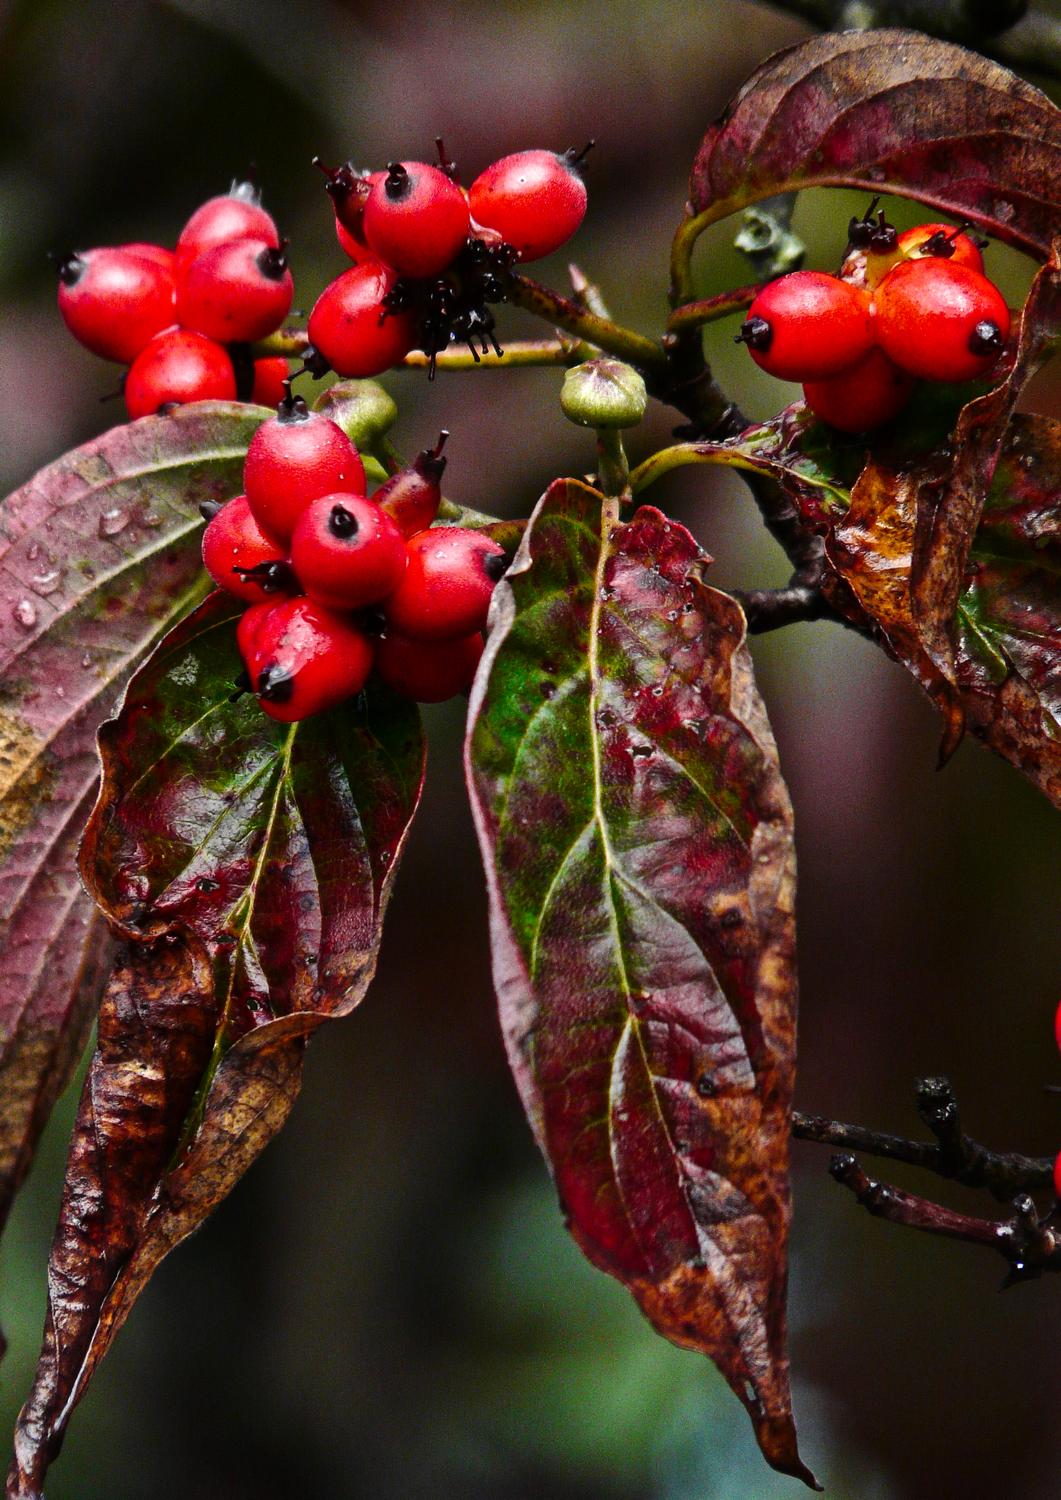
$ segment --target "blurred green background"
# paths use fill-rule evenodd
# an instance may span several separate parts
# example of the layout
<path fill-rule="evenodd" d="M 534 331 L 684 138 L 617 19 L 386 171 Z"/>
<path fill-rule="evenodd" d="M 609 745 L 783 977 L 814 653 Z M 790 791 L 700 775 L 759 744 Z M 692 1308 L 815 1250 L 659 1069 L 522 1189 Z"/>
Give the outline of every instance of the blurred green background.
<path fill-rule="evenodd" d="M 489 983 L 484 895 L 459 772 L 460 704 L 430 711 L 430 786 L 395 897 L 377 983 L 359 1014 L 317 1038 L 294 1120 L 219 1212 L 155 1277 L 74 1420 L 48 1500 L 274 1500 L 299 1495 L 355 1500 L 770 1500 L 799 1491 L 763 1468 L 743 1412 L 705 1362 L 658 1341 L 621 1288 L 587 1268 L 568 1240 L 506 1072 Z M 450 4 L 265 0 L 38 0 L 0 5 L 0 477 L 5 489 L 120 416 L 101 401 L 117 374 L 69 341 L 57 317 L 46 250 L 151 237 L 170 244 L 195 205 L 255 164 L 269 206 L 289 236 L 301 307 L 344 267 L 312 155 L 370 164 L 427 153 L 437 132 L 471 175 L 505 150 L 595 139 L 589 217 L 572 250 L 623 319 L 652 332 L 664 315 L 666 252 L 700 133 L 755 63 L 806 30 L 765 7 L 747 3 Z M 825 624 L 786 631 L 753 646 L 796 808 L 801 861 L 801 1107 L 911 1132 L 914 1076 L 946 1070 L 958 1086 L 969 1128 L 996 1146 L 1050 1153 L 1061 1139 L 1052 1015 L 1061 990 L 1061 822 L 1013 771 L 970 744 L 938 775 L 934 716 L 909 678 L 862 640 Z M 827 1149 L 798 1145 L 791 1304 L 795 1396 L 805 1454 L 837 1500 L 1057 1496 L 1061 1458 L 1057 1280 L 998 1294 L 1001 1260 L 871 1221 L 826 1177 Z M 394 439 L 410 454 L 448 425 L 452 497 L 500 514 L 524 515 L 550 477 L 590 466 L 588 440 L 560 417 L 557 371 L 390 377 L 402 414 Z M 0 1319 L 12 1342 L 0 1375 L 1 1418 L 9 1429 L 29 1382 L 43 1318 L 45 1266 L 75 1098 L 60 1107 L 0 1252 Z M 688 522 L 713 554 L 721 585 L 783 582 L 785 565 L 734 477 L 683 471 L 652 496 Z M 834 265 L 856 196 L 808 193 L 795 219 L 815 265 Z M 778 409 L 785 392 L 752 367 L 723 324 L 711 340 L 720 374 L 754 415 Z M 705 293 L 749 279 L 726 227 L 712 234 L 699 259 Z M 1013 301 L 1028 284 L 1030 264 L 996 247 L 989 262 Z M 674 417 L 657 410 L 634 440 L 635 457 L 664 439 Z M 1061 387 L 1044 378 L 1028 403 L 1061 414 Z M 943 1187 L 949 1202 L 990 1213 L 989 1201 Z M 540 273 L 562 287 L 566 261 L 559 254 Z M 503 311 L 510 337 L 530 325 Z"/>

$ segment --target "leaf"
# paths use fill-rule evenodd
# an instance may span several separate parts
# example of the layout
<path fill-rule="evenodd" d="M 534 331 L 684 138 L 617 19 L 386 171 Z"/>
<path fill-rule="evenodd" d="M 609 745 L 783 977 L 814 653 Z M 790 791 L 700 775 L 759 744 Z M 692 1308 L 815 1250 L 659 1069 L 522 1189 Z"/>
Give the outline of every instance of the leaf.
<path fill-rule="evenodd" d="M 620 525 L 616 505 L 575 481 L 557 481 L 539 503 L 506 581 L 495 592 L 494 623 L 472 698 L 467 753 L 468 778 L 490 893 L 494 973 L 509 1057 L 530 1120 L 551 1168 L 572 1233 L 590 1260 L 626 1284 L 657 1329 L 674 1342 L 711 1355 L 749 1411 L 764 1453 L 775 1467 L 814 1483 L 798 1456 L 790 1402 L 785 1334 L 789 1112 L 795 1049 L 794 862 L 791 813 L 766 715 L 754 685 L 739 606 L 701 581 L 705 560 L 686 530 L 646 507 Z"/>
<path fill-rule="evenodd" d="M 0 909 L 6 917 L 0 935 L 0 1225 L 31 1161 L 36 1141 L 85 1041 L 106 966 L 107 937 L 77 879 L 76 843 L 93 802 L 99 773 L 94 742 L 98 722 L 111 710 L 134 664 L 206 589 L 199 556 L 199 502 L 237 493 L 245 449 L 264 411 L 237 404 L 204 403 L 117 428 L 50 465 L 4 501 L 0 515 Z"/>
<path fill-rule="evenodd" d="M 49 1318 L 35 1384 L 23 1411 L 9 1496 L 37 1495 L 74 1405 L 154 1268 L 226 1195 L 287 1118 L 299 1090 L 304 1042 L 328 1018 L 346 1014 L 361 1000 L 375 967 L 383 915 L 423 779 L 423 743 L 416 705 L 380 692 L 292 727 L 270 722 L 248 694 L 233 700 L 233 682 L 240 665 L 233 631 L 240 603 L 216 592 L 171 632 L 131 680 L 120 714 L 100 731 L 103 781 L 81 853 L 84 878 L 106 914 L 133 942 L 112 980 L 101 1013 L 100 1040 L 81 1105 L 51 1262 Z"/>
<path fill-rule="evenodd" d="M 1058 109 L 1043 93 L 998 64 L 957 46 L 906 30 L 873 30 L 820 35 L 773 55 L 751 75 L 719 121 L 707 131 L 694 162 L 690 185 L 691 207 L 714 221 L 772 194 L 814 186 L 842 186 L 910 196 L 945 214 L 981 225 L 996 237 L 1044 260 L 1061 219 L 1061 133 Z"/>

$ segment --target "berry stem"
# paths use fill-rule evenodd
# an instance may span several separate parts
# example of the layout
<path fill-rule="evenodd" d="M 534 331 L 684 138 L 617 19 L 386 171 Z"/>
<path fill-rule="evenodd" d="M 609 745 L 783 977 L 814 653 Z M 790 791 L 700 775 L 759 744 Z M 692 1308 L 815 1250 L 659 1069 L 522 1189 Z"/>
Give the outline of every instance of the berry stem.
<path fill-rule="evenodd" d="M 548 366 L 565 366 L 579 362 L 578 346 L 571 343 L 554 340 L 529 340 L 505 343 L 503 353 L 499 355 L 492 350 L 479 353 L 474 359 L 468 349 L 454 346 L 438 352 L 434 357 L 435 368 L 439 370 L 467 370 L 485 368 Z M 431 360 L 422 351 L 416 350 L 406 356 L 400 368 L 421 369 L 429 367 Z"/>
<path fill-rule="evenodd" d="M 511 302 L 600 349 L 632 364 L 645 372 L 655 371 L 660 375 L 667 367 L 667 356 L 662 345 L 595 313 L 529 278 L 518 274 L 512 274 L 507 281 L 508 298 Z"/>
<path fill-rule="evenodd" d="M 763 289 L 765 282 L 740 287 L 708 298 L 696 300 L 677 307 L 669 316 L 667 327 L 670 332 L 677 333 L 696 328 L 747 309 Z"/>
<path fill-rule="evenodd" d="M 687 442 L 666 447 L 649 456 L 630 473 L 630 487 L 635 496 L 674 469 L 695 463 L 720 464 L 763 477 L 760 466 L 736 449 L 727 447 L 723 444 Z M 805 478 L 806 483 L 817 486 L 833 497 L 842 509 L 846 509 L 848 502 L 846 495 L 826 481 Z"/>
<path fill-rule="evenodd" d="M 598 458 L 597 478 L 599 487 L 604 494 L 610 496 L 629 496 L 630 470 L 620 430 L 615 428 L 599 428 L 596 434 L 596 443 Z"/>

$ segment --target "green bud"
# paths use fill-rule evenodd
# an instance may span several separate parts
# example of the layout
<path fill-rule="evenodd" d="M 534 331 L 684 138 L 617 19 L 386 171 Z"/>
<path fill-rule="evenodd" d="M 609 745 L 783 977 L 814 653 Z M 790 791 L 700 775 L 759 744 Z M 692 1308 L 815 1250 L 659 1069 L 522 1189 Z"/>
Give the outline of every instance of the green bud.
<path fill-rule="evenodd" d="M 643 418 L 647 402 L 645 383 L 640 374 L 627 364 L 609 357 L 601 357 L 576 366 L 566 373 L 561 393 L 561 406 L 566 416 L 576 424 L 593 428 L 627 428 L 637 425 Z"/>
<path fill-rule="evenodd" d="M 391 428 L 398 415 L 397 407 L 388 392 L 373 380 L 342 380 L 330 387 L 314 404 L 314 409 L 334 421 L 358 448 L 369 448 Z"/>

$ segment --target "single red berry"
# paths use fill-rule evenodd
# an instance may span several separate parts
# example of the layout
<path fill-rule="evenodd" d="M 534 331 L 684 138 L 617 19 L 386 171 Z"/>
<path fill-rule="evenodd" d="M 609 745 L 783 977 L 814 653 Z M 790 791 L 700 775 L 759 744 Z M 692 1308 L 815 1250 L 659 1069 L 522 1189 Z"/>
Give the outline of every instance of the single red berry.
<path fill-rule="evenodd" d="M 227 501 L 209 520 L 202 539 L 203 562 L 207 571 L 218 586 L 239 598 L 256 603 L 275 597 L 280 592 L 296 592 L 294 577 L 283 545 L 263 531 L 252 514 L 245 495 Z"/>
<path fill-rule="evenodd" d="M 1055 1015 L 1055 1038 L 1059 1051 L 1061 1051 L 1061 1003 L 1059 1003 Z"/>
<path fill-rule="evenodd" d="M 267 715 L 281 722 L 292 723 L 337 705 L 361 691 L 372 667 L 373 651 L 370 641 L 349 619 L 303 596 L 275 604 L 243 632 L 247 640 L 244 662 L 254 692 Z"/>
<path fill-rule="evenodd" d="M 386 171 L 364 172 L 357 169 L 349 162 L 335 168 L 328 168 L 318 156 L 312 162 L 324 173 L 326 190 L 331 198 L 336 218 L 347 232 L 353 242 L 365 248 L 363 228 L 363 213 L 368 196 L 377 181 L 382 181 L 387 175 Z M 340 243 L 345 244 L 340 235 Z"/>
<path fill-rule="evenodd" d="M 277 227 L 271 216 L 261 207 L 257 190 L 250 182 L 235 183 L 230 192 L 209 199 L 194 212 L 185 225 L 177 241 L 176 254 L 179 267 L 188 264 L 213 246 L 243 239 L 254 239 L 274 248 L 279 248 L 280 240 Z"/>
<path fill-rule="evenodd" d="M 252 655 L 260 626 L 268 617 L 274 607 L 280 601 L 273 597 L 266 602 L 253 604 L 243 612 L 237 624 L 237 643 L 241 656 L 245 663 L 254 659 Z"/>
<path fill-rule="evenodd" d="M 176 258 L 174 252 L 161 246 L 148 242 L 131 242 L 119 248 L 142 259 L 153 262 L 172 275 L 176 273 Z"/>
<path fill-rule="evenodd" d="M 182 270 L 177 279 L 177 310 L 180 324 L 224 343 L 251 342 L 265 337 L 279 327 L 290 309 L 294 290 L 292 277 L 283 251 L 257 240 L 247 239 L 211 246 Z"/>
<path fill-rule="evenodd" d="M 462 192 L 441 169 L 421 162 L 390 163 L 387 174 L 371 186 L 363 211 L 364 238 L 377 255 L 401 274 L 413 277 L 427 277 L 439 274 L 449 266 L 468 237 L 470 226 L 469 206 Z"/>
<path fill-rule="evenodd" d="M 175 323 L 173 274 L 165 267 L 126 248 L 104 247 L 70 255 L 59 266 L 58 308 L 68 329 L 80 343 L 101 357 L 130 364 L 153 337 Z"/>
<path fill-rule="evenodd" d="M 976 271 L 947 259 L 927 258 L 903 261 L 885 279 L 875 293 L 877 334 L 881 347 L 898 366 L 923 379 L 961 383 L 986 374 L 1002 352 L 1010 330 L 1010 315 L 1004 299 L 993 283 Z"/>
<path fill-rule="evenodd" d="M 978 272 L 983 272 L 983 258 L 977 242 L 959 226 L 937 223 L 929 223 L 906 230 L 899 236 L 898 248 L 904 259 L 939 258 L 948 259 L 954 264 L 964 265 Z"/>
<path fill-rule="evenodd" d="M 244 466 L 244 485 L 251 509 L 263 530 L 284 542 L 289 541 L 302 511 L 318 497 L 335 493 L 365 495 L 365 471 L 357 449 L 338 425 L 322 414 L 310 411 L 301 397 L 289 397 L 279 403 L 276 416 L 260 425 L 250 443 Z"/>
<path fill-rule="evenodd" d="M 377 644 L 376 666 L 380 679 L 388 686 L 403 696 L 425 703 L 441 702 L 470 689 L 484 645 L 482 635 L 477 632 L 451 639 L 432 641 L 413 639 L 389 629 Z"/>
<path fill-rule="evenodd" d="M 354 265 L 360 265 L 379 260 L 377 256 L 363 241 L 359 239 L 336 216 L 335 221 L 336 237 L 341 248 Z"/>
<path fill-rule="evenodd" d="M 421 640 L 448 639 L 484 629 L 493 588 L 508 566 L 503 549 L 493 540 L 474 530 L 444 526 L 418 533 L 408 543 L 409 565 L 400 586 L 383 606 L 389 624 L 400 633 Z"/>
<path fill-rule="evenodd" d="M 215 342 L 195 332 L 179 329 L 172 329 L 153 338 L 135 359 L 126 376 L 124 387 L 125 404 L 131 419 L 157 412 L 160 407 L 203 400 L 235 400 L 237 392 L 232 362 L 226 350 Z"/>
<path fill-rule="evenodd" d="M 441 499 L 440 481 L 446 465 L 446 459 L 441 453 L 449 433 L 443 430 L 435 448 L 422 451 L 410 467 L 399 472 L 376 491 L 373 499 L 396 523 L 405 538 L 409 538 L 430 527 L 437 515 Z"/>
<path fill-rule="evenodd" d="M 517 251 L 522 261 L 532 261 L 546 256 L 566 242 L 580 226 L 587 208 L 587 193 L 577 163 L 581 158 L 538 149 L 522 151 L 497 160 L 475 179 L 469 191 L 469 204 L 474 220 L 496 232 Z"/>
<path fill-rule="evenodd" d="M 842 374 L 825 380 L 805 383 L 803 389 L 805 402 L 817 416 L 838 430 L 850 433 L 862 432 L 888 423 L 905 407 L 916 383 L 913 377 L 901 370 L 879 349 L 874 348 L 856 365 Z"/>
<path fill-rule="evenodd" d="M 737 340 L 746 344 L 757 366 L 783 380 L 814 381 L 841 373 L 864 357 L 875 343 L 870 299 L 863 289 L 829 274 L 815 271 L 796 271 L 774 281 L 763 289 L 752 303 Z"/>
<path fill-rule="evenodd" d="M 377 261 L 356 266 L 343 273 L 324 290 L 311 312 L 308 324 L 309 340 L 323 367 L 332 369 L 341 376 L 362 378 L 375 375 L 399 363 L 416 343 L 416 323 L 410 312 L 389 310 L 384 301 L 394 290 L 398 278 L 393 269 Z M 307 362 L 317 369 L 311 354 Z"/>
<path fill-rule="evenodd" d="M 286 382 L 290 374 L 289 364 L 287 360 L 281 357 L 267 357 L 254 360 L 251 402 L 258 405 L 275 408 L 286 398 L 287 392 Z"/>
<path fill-rule="evenodd" d="M 301 514 L 291 539 L 291 557 L 293 566 L 308 596 L 335 610 L 351 610 L 378 603 L 396 590 L 406 570 L 408 559 L 404 538 L 394 521 L 372 499 L 336 493 L 313 500 Z"/>
<path fill-rule="evenodd" d="M 1061 1202 L 1061 1153 L 1059 1153 L 1055 1159 L 1053 1175 L 1055 1196 Z"/>

